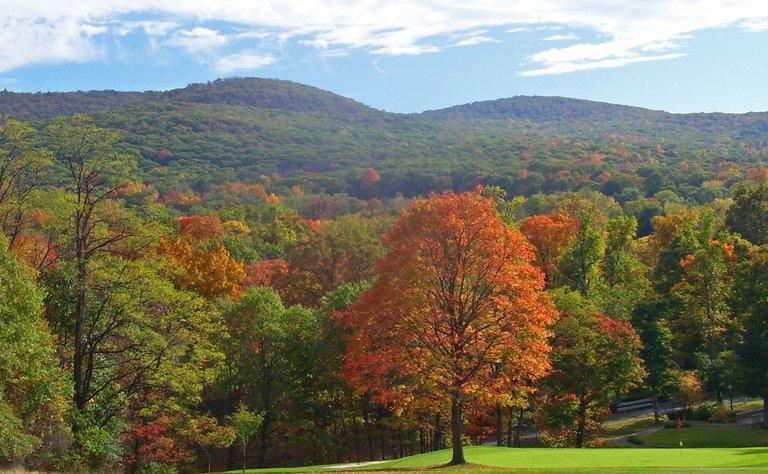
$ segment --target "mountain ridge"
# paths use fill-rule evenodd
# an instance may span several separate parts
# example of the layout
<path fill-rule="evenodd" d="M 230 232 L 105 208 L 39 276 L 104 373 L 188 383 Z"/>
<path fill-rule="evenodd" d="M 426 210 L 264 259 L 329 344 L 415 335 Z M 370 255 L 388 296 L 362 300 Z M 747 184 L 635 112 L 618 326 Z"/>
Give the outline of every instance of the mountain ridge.
<path fill-rule="evenodd" d="M 61 92 L 26 92 L 0 91 L 0 113 L 27 120 L 48 120 L 56 114 L 91 113 L 131 104 L 161 101 L 238 105 L 290 111 L 357 114 L 364 113 L 421 116 L 442 120 L 455 119 L 506 119 L 510 118 L 551 121 L 556 119 L 583 120 L 665 119 L 714 117 L 721 118 L 759 116 L 768 118 L 768 112 L 727 113 L 717 112 L 675 113 L 636 106 L 560 96 L 521 95 L 454 105 L 448 107 L 407 114 L 379 110 L 350 98 L 312 86 L 285 80 L 251 77 L 238 77 L 210 81 L 206 83 L 192 83 L 184 87 L 161 91 L 126 91 L 104 90 Z M 547 110 L 558 110 L 559 117 Z"/>

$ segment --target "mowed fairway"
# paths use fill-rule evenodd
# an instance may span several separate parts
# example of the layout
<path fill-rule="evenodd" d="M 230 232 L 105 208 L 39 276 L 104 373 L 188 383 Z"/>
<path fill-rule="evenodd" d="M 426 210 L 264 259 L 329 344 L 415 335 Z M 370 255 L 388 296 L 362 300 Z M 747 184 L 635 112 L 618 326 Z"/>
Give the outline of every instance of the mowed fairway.
<path fill-rule="evenodd" d="M 465 453 L 469 466 L 440 468 L 451 458 L 451 450 L 446 450 L 379 463 L 358 465 L 320 466 L 250 470 L 245 472 L 331 472 L 335 471 L 352 472 L 370 471 L 425 472 L 433 473 L 480 472 L 487 474 L 491 472 L 580 473 L 641 473 L 645 472 L 681 474 L 691 472 L 768 472 L 768 448 L 708 448 L 672 449 L 594 448 L 588 449 L 477 447 L 466 447 Z"/>
<path fill-rule="evenodd" d="M 534 469 L 582 469 L 653 468 L 657 469 L 672 468 L 733 468 L 744 467 L 753 468 L 764 467 L 768 472 L 768 448 L 739 448 L 655 449 L 609 448 L 581 449 L 469 447 L 465 451 L 467 461 L 474 464 L 492 467 Z M 419 467 L 433 466 L 446 463 L 450 460 L 450 451 L 445 450 L 437 452 L 414 456 L 372 466 L 377 469 Z"/>

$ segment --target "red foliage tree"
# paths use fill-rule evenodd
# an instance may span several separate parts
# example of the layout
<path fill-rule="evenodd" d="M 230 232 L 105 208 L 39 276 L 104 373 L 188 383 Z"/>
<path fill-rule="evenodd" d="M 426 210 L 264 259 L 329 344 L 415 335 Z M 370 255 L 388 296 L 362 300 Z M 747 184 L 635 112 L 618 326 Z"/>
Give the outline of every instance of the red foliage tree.
<path fill-rule="evenodd" d="M 453 464 L 463 463 L 462 432 L 463 409 L 469 403 L 494 403 L 507 400 L 515 380 L 536 380 L 548 371 L 548 326 L 556 314 L 542 289 L 544 285 L 542 272 L 531 263 L 534 257 L 530 246 L 519 232 L 505 225 L 497 214 L 494 202 L 475 193 L 455 194 L 451 192 L 415 202 L 384 237 L 388 253 L 378 264 L 379 281 L 346 312 L 336 316 L 351 333 L 343 371 L 346 379 L 359 390 L 370 390 L 378 401 L 390 404 L 399 409 L 418 409 L 423 402 L 450 406 L 452 415 Z"/>

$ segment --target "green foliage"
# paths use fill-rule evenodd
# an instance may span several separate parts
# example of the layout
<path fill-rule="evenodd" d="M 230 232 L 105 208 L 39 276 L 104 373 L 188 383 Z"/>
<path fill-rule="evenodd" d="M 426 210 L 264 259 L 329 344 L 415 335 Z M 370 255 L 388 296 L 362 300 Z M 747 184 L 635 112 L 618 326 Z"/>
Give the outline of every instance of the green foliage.
<path fill-rule="evenodd" d="M 4 400 L 0 399 L 0 459 L 7 461 L 22 459 L 40 446 L 40 439 L 33 435 L 26 432 L 22 421 L 10 406 Z"/>
<path fill-rule="evenodd" d="M 6 239 L 0 235 L 0 347 L 0 426 L 0 460 L 22 459 L 36 449 L 45 435 L 61 430 L 62 417 L 66 409 L 65 397 L 67 393 L 63 383 L 63 375 L 57 366 L 53 349 L 53 338 L 45 322 L 40 315 L 42 292 L 34 285 L 31 274 L 18 263 L 7 249 Z"/>
<path fill-rule="evenodd" d="M 755 187 L 750 187 L 745 185 L 739 186 L 734 194 L 734 204 L 728 208 L 725 222 L 728 229 L 739 234 L 754 245 L 763 245 L 768 243 L 768 186 L 762 184 Z"/>
<path fill-rule="evenodd" d="M 735 308 L 743 319 L 745 328 L 743 343 L 738 349 L 743 385 L 747 393 L 763 396 L 768 393 L 768 361 L 764 356 L 768 348 L 768 307 L 766 303 L 768 299 L 768 282 L 765 277 L 768 272 L 768 249 L 762 248 L 753 253 L 749 262 L 745 262 L 740 269 L 735 291 Z"/>
<path fill-rule="evenodd" d="M 240 404 L 235 412 L 230 416 L 230 421 L 238 439 L 245 444 L 249 441 L 251 437 L 257 433 L 263 421 L 263 414 L 258 414 L 249 410 L 242 404 Z"/>
<path fill-rule="evenodd" d="M 605 250 L 605 242 L 603 237 L 604 217 L 595 205 L 578 197 L 572 201 L 566 202 L 564 211 L 579 222 L 574 239 L 569 247 L 560 257 L 559 264 L 560 275 L 564 283 L 585 297 L 593 294 L 597 286 L 601 284 L 601 277 L 598 270 L 598 264 L 603 258 Z"/>
<path fill-rule="evenodd" d="M 381 179 L 376 184 L 376 197 L 415 196 L 448 189 L 467 190 L 480 183 L 500 187 L 511 196 L 598 189 L 624 203 L 659 195 L 668 211 L 682 202 L 708 202 L 725 196 L 728 188 L 744 176 L 739 163 L 754 163 L 763 158 L 764 114 L 726 115 L 679 115 L 587 101 L 546 97 L 520 97 L 480 103 L 421 114 L 403 115 L 384 113 L 321 90 L 283 81 L 239 77 L 170 91 L 139 93 L 113 92 L 32 94 L 0 93 L 0 110 L 17 119 L 49 120 L 57 114 L 92 113 L 99 125 L 126 133 L 121 148 L 140 157 L 149 182 L 156 185 L 161 194 L 189 189 L 205 194 L 213 185 L 239 180 L 254 181 L 263 175 L 279 177 L 284 192 L 298 184 L 308 193 L 349 194 L 368 200 L 372 195 L 359 184 L 367 169 L 376 169 Z M 637 214 L 642 236 L 648 229 L 649 217 Z"/>
<path fill-rule="evenodd" d="M 666 399 L 672 396 L 679 385 L 677 366 L 674 359 L 673 335 L 666 318 L 668 314 L 668 308 L 664 300 L 656 299 L 650 299 L 639 304 L 635 309 L 632 320 L 633 326 L 637 329 L 642 345 L 641 354 L 647 373 L 644 385 L 654 400 Z"/>
<path fill-rule="evenodd" d="M 264 419 L 264 415 L 260 413 L 258 414 L 253 412 L 248 409 L 241 403 L 235 412 L 231 415 L 229 419 L 232 425 L 234 431 L 242 446 L 243 464 L 242 463 L 244 473 L 247 466 L 247 460 L 246 455 L 248 441 L 259 431 Z"/>
<path fill-rule="evenodd" d="M 590 304 L 579 293 L 560 290 L 554 294 L 557 307 L 564 314 L 554 327 L 553 351 L 551 356 L 553 372 L 544 380 L 544 393 L 540 415 L 540 421 L 551 443 L 560 446 L 567 445 L 583 447 L 595 436 L 598 424 L 606 415 L 610 402 L 640 384 L 645 374 L 639 354 L 642 345 L 636 333 L 629 323 L 612 319 L 594 311 Z"/>
<path fill-rule="evenodd" d="M 549 282 L 564 316 L 554 328 L 558 348 L 551 356 L 556 371 L 539 393 L 548 397 L 539 414 L 547 416 L 549 439 L 572 444 L 579 429 L 588 439 L 609 405 L 639 379 L 638 349 L 648 376 L 639 388 L 645 398 L 668 399 L 681 383 L 697 395 L 699 383 L 721 395 L 738 390 L 767 395 L 766 251 L 751 246 L 763 243 L 766 185 L 737 187 L 746 174 L 759 184 L 766 181 L 764 115 L 679 115 L 559 98 L 515 98 L 411 115 L 388 114 L 320 90 L 282 81 L 232 78 L 166 92 L 41 94 L 0 93 L 0 109 L 13 117 L 36 119 L 42 132 L 8 117 L 0 125 L 0 226 L 20 263 L 38 269 L 39 290 L 9 254 L 0 257 L 0 459 L 18 459 L 47 468 L 111 468 L 119 462 L 145 472 L 183 469 L 194 444 L 214 455 L 235 436 L 231 427 L 217 425 L 239 406 L 258 410 L 258 464 L 389 456 L 398 442 L 405 453 L 440 437 L 438 422 L 430 417 L 391 412 L 349 388 L 339 375 L 348 337 L 331 315 L 350 306 L 371 284 L 384 230 L 412 197 L 449 189 L 460 191 L 482 185 L 510 226 L 530 216 L 565 211 L 580 222 L 574 241 L 561 257 L 559 277 Z M 225 223 L 222 229 L 195 249 L 223 246 L 234 259 L 250 264 L 248 280 L 215 306 L 171 284 L 176 270 L 157 254 L 162 240 L 176 231 L 179 216 L 210 216 Z M 50 460 L 64 453 L 72 440 L 71 465 L 55 466 Z M 75 411 L 69 409 L 68 377 L 78 389 Z M 483 431 L 483 418 L 472 413 L 473 430 Z M 246 288 L 256 282 L 267 282 L 276 288 Z M 631 321 L 642 342 L 640 347 L 626 321 Z M 39 315 L 42 300 L 50 331 Z M 69 411 L 73 434 L 63 423 Z M 743 237 L 718 231 L 722 225 Z"/>

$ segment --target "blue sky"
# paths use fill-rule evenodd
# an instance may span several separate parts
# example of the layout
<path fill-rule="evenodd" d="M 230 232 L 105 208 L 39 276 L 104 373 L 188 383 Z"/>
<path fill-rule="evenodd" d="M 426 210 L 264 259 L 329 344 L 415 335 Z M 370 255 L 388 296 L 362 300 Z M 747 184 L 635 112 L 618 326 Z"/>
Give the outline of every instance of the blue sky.
<path fill-rule="evenodd" d="M 768 111 L 768 3 L 763 0 L 722 1 L 696 0 L 462 0 L 68 0 L 3 0 L 0 15 L 0 86 L 14 91 L 131 90 L 169 89 L 229 76 L 253 76 L 286 79 L 319 87 L 392 112 L 416 112 L 470 102 L 520 95 L 559 95 L 680 112 L 733 112 Z"/>

